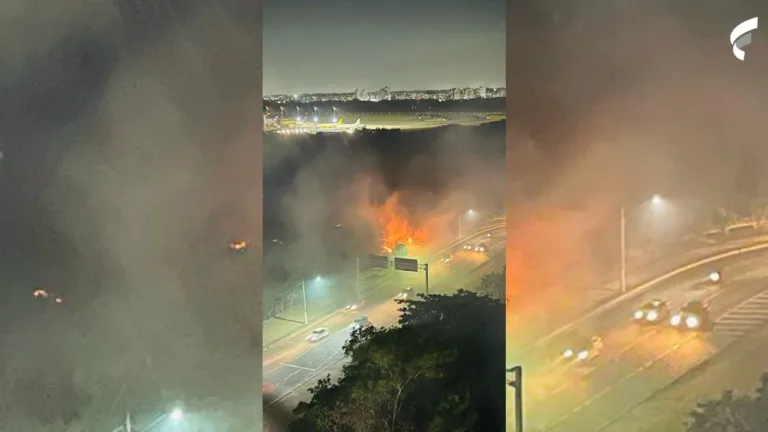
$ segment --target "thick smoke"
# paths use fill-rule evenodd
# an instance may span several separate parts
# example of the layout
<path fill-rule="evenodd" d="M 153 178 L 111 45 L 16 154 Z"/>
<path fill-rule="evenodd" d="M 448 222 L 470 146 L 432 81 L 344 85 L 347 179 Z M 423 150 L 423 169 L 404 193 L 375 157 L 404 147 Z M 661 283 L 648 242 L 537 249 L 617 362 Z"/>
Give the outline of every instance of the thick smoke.
<path fill-rule="evenodd" d="M 727 37 L 732 26 L 756 13 L 746 2 L 558 2 L 532 1 L 511 13 L 510 48 L 517 55 L 508 59 L 510 101 L 508 112 L 510 126 L 508 161 L 515 192 L 509 208 L 508 290 L 518 313 L 527 306 L 557 299 L 565 309 L 573 306 L 589 287 L 597 286 L 617 275 L 619 255 L 619 208 L 627 207 L 630 259 L 661 255 L 668 246 L 663 240 L 706 230 L 713 209 L 723 206 L 745 214 L 746 203 L 765 193 L 766 179 L 754 167 L 768 161 L 768 147 L 760 144 L 768 129 L 763 119 L 768 107 L 764 74 L 766 60 L 753 51 L 754 64 L 743 64 L 732 57 Z M 664 198 L 664 208 L 649 209 L 646 201 L 656 192 Z M 535 173 L 519 161 L 523 160 L 539 169 Z"/>
<path fill-rule="evenodd" d="M 395 243 L 412 241 L 414 247 L 432 248 L 453 241 L 458 234 L 457 217 L 468 209 L 486 212 L 477 218 L 489 217 L 492 211 L 503 208 L 505 166 L 501 162 L 503 123 L 478 128 L 446 128 L 436 131 L 387 134 L 382 138 L 369 134 L 358 137 L 331 136 L 314 139 L 315 147 L 322 147 L 291 181 L 282 200 L 282 219 L 292 230 L 292 240 L 286 244 L 289 272 L 300 278 L 323 272 L 337 274 L 353 271 L 355 256 L 383 252 L 382 246 L 392 248 Z M 280 141 L 280 145 L 309 145 L 307 140 L 297 144 Z M 275 162 L 267 162 L 268 166 L 281 166 Z M 469 230 L 473 227 L 471 221 L 466 223 Z"/>
<path fill-rule="evenodd" d="M 253 245 L 261 245 L 261 191 L 259 141 L 260 94 L 258 16 L 251 11 L 230 9 L 218 2 L 187 2 L 182 6 L 164 2 L 112 2 L 69 4 L 65 11 L 49 1 L 23 8 L 18 1 L 4 6 L 4 41 L 14 41 L 13 62 L 3 62 L 3 79 L 9 82 L 29 77 L 61 76 L 63 64 L 80 64 L 80 69 L 70 69 L 69 98 L 51 99 L 59 89 L 18 90 L 19 105 L 33 98 L 49 111 L 26 112 L 35 129 L 16 133 L 44 150 L 38 152 L 9 141 L 3 164 L 22 164 L 5 178 L 24 183 L 24 167 L 43 174 L 36 190 L 27 189 L 35 203 L 32 215 L 42 228 L 25 234 L 24 248 L 58 237 L 66 247 L 43 262 L 33 262 L 27 280 L 63 294 L 65 303 L 19 317 L 14 334 L 0 341 L 3 354 L 2 430 L 113 430 L 130 410 L 139 426 L 179 400 L 189 410 L 190 420 L 205 424 L 218 415 L 216 430 L 251 428 L 260 422 L 260 357 L 259 246 L 239 261 L 227 254 L 227 242 L 235 235 L 249 239 Z M 81 46 L 79 55 L 61 51 L 73 44 Z M 87 90 L 89 96 L 80 107 L 72 103 Z M 66 122 L 52 123 L 52 116 L 67 117 Z M 30 28 L 46 29 L 25 37 Z"/>

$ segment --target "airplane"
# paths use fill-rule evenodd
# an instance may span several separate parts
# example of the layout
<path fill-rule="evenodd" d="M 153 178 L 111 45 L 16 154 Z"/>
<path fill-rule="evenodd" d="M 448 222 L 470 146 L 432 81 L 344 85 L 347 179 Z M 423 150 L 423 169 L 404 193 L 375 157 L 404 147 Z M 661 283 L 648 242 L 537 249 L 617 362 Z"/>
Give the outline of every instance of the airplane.
<path fill-rule="evenodd" d="M 307 124 L 308 120 L 307 116 L 305 116 L 301 118 L 282 120 L 282 123 L 286 125 L 291 127 L 304 125 Z"/>
<path fill-rule="evenodd" d="M 300 124 L 293 127 L 282 128 L 276 132 L 282 134 L 305 134 L 309 133 L 313 134 L 320 133 L 339 133 L 346 132 L 351 134 L 355 131 L 365 127 L 358 118 L 355 123 L 349 124 L 343 124 L 343 118 L 334 123 L 313 125 L 306 127 Z"/>
<path fill-rule="evenodd" d="M 363 126 L 359 117 L 354 124 L 343 124 L 343 118 L 340 118 L 336 123 L 322 124 L 317 126 L 316 130 L 323 131 L 332 131 L 330 132 L 339 131 L 344 131 L 351 132 L 362 128 Z"/>

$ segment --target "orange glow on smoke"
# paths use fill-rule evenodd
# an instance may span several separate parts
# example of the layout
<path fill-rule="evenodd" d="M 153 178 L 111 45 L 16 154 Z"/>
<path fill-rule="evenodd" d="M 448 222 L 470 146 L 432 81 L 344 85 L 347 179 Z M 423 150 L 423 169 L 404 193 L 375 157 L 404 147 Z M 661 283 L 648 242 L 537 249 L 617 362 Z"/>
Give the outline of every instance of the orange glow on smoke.
<path fill-rule="evenodd" d="M 377 223 L 381 233 L 383 247 L 390 250 L 398 243 L 402 243 L 408 246 L 413 245 L 422 246 L 430 240 L 430 233 L 426 226 L 422 227 L 415 226 L 409 213 L 401 204 L 400 195 L 396 193 L 389 197 L 383 205 L 379 208 L 377 216 Z"/>
<path fill-rule="evenodd" d="M 570 208 L 541 206 L 529 208 L 527 215 L 518 218 L 513 225 L 507 227 L 508 246 L 506 251 L 507 329 L 509 336 L 508 347 L 514 339 L 524 339 L 524 335 L 550 327 L 552 323 L 578 312 L 585 304 L 584 298 L 597 287 L 609 282 L 617 273 L 616 241 L 598 243 L 594 236 L 597 228 L 607 224 L 617 224 L 615 215 L 617 206 L 611 206 L 599 201 L 586 200 L 580 207 Z"/>
<path fill-rule="evenodd" d="M 443 244 L 445 239 L 452 239 L 447 235 L 455 235 L 455 218 L 458 212 L 450 210 L 448 202 L 437 202 L 430 196 L 418 197 L 407 192 L 391 192 L 385 189 L 380 180 L 371 176 L 361 176 L 356 179 L 351 188 L 352 196 L 346 195 L 344 199 L 355 203 L 356 211 L 356 222 L 349 221 L 349 226 L 362 221 L 365 226 L 359 229 L 373 228 L 379 240 L 382 252 L 390 252 L 399 243 L 405 244 L 411 255 L 417 256 L 419 250 L 432 246 Z"/>
<path fill-rule="evenodd" d="M 398 243 L 406 245 L 411 252 L 429 245 L 439 244 L 440 236 L 448 230 L 449 216 L 433 211 L 417 214 L 408 210 L 402 202 L 402 197 L 400 193 L 393 193 L 387 197 L 384 203 L 380 205 L 375 205 L 368 203 L 359 203 L 358 214 L 364 217 L 377 230 L 381 240 L 382 251 L 391 252 Z"/>

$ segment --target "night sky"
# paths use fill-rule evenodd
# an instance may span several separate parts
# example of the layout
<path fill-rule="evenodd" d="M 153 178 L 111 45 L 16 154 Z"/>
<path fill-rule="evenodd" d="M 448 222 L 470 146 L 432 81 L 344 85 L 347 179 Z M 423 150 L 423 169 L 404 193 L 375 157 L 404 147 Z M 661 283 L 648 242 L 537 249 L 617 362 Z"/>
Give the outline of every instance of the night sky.
<path fill-rule="evenodd" d="M 349 92 L 359 87 L 373 91 L 387 85 L 393 90 L 446 88 L 476 86 L 503 86 L 505 82 L 506 1 L 499 0 L 264 0 L 263 4 L 264 36 L 263 70 L 265 95 L 280 94 L 326 92 Z"/>

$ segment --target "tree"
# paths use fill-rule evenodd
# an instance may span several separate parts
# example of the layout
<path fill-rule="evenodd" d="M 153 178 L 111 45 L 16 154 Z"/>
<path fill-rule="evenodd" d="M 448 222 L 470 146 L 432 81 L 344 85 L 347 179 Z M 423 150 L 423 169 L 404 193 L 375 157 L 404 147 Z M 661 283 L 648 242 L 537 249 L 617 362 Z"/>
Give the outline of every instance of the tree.
<path fill-rule="evenodd" d="M 691 418 L 687 425 L 687 432 L 755 432 L 768 431 L 768 374 L 763 374 L 760 385 L 755 394 L 751 395 L 735 395 L 732 390 L 725 391 L 719 398 L 700 402 L 690 414 Z"/>
<path fill-rule="evenodd" d="M 487 274 L 482 277 L 478 289 L 480 293 L 487 295 L 493 298 L 498 299 L 503 301 L 506 297 L 506 265 L 501 272 L 492 272 Z"/>
<path fill-rule="evenodd" d="M 307 403 L 300 403 L 294 412 L 301 418 L 290 427 L 295 431 L 450 431 L 503 430 L 505 422 L 505 360 L 504 304 L 487 296 L 461 290 L 455 295 L 425 295 L 419 300 L 404 300 L 398 327 L 387 328 L 363 328 L 354 332 L 344 348 L 348 361 L 336 383 L 326 376 L 310 392 L 313 398 Z"/>

